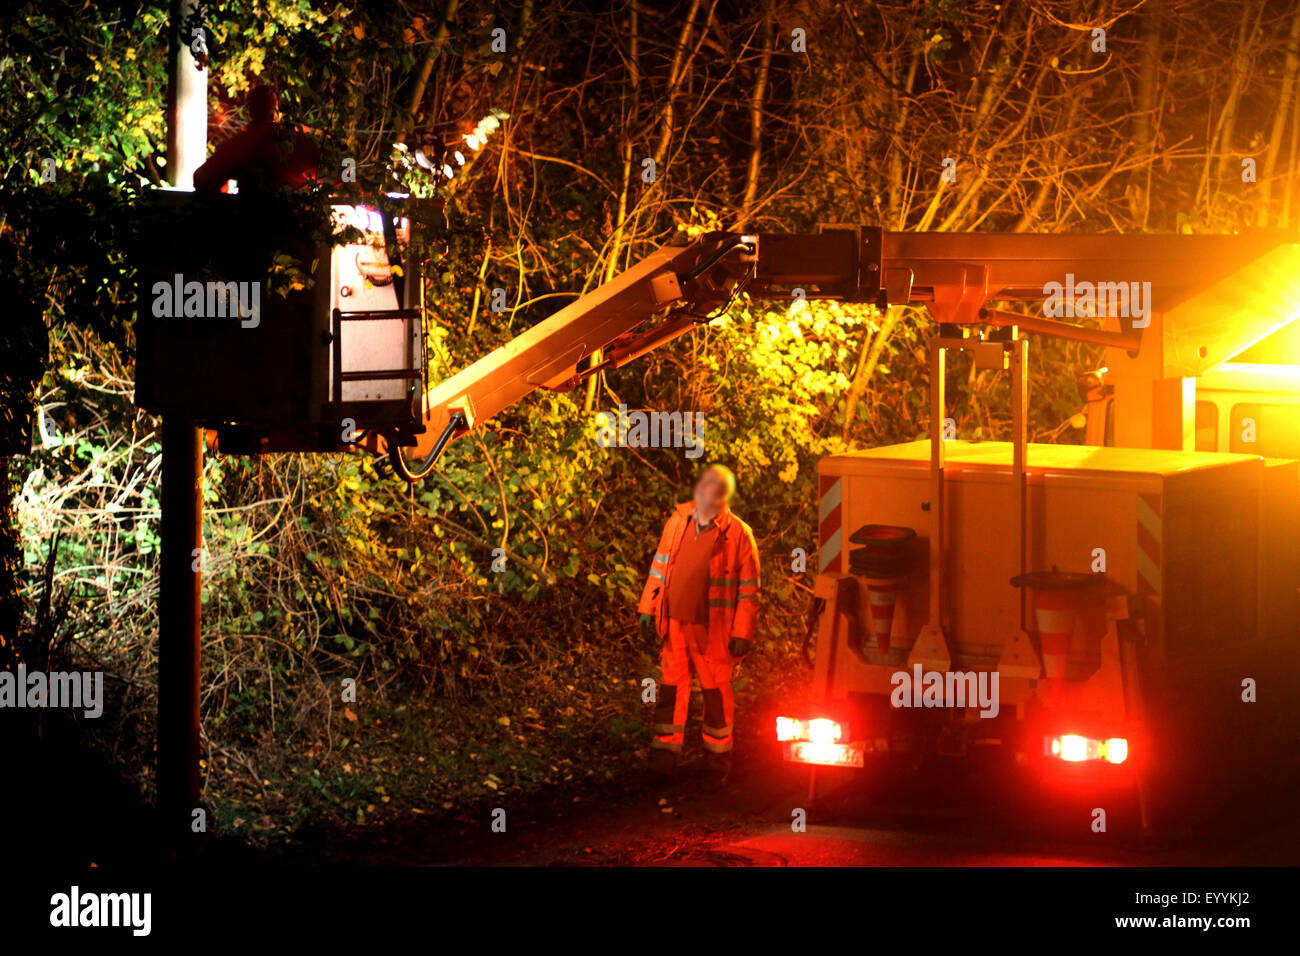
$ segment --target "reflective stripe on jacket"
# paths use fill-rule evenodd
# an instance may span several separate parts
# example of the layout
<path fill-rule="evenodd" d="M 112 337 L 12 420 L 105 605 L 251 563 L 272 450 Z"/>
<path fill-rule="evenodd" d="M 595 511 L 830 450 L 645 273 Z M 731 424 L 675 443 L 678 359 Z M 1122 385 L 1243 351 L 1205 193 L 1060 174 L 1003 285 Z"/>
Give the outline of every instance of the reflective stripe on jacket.
<path fill-rule="evenodd" d="M 759 582 L 759 562 L 756 543 L 751 528 L 724 506 L 714 521 L 718 531 L 709 565 L 709 636 L 726 642 L 732 637 L 754 640 L 758 606 Z M 695 507 L 692 501 L 678 506 L 664 528 L 639 605 L 639 613 L 654 615 L 659 635 L 667 635 L 667 610 L 665 598 L 679 548 L 692 523 Z"/>

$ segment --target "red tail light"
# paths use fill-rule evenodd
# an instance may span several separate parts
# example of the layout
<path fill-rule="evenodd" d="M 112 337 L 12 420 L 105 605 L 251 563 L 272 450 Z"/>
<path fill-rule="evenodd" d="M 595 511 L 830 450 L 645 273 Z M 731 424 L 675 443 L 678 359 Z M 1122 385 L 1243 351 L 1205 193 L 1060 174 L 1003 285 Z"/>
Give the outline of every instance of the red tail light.
<path fill-rule="evenodd" d="M 842 730 L 840 724 L 826 718 L 815 718 L 808 723 L 808 736 L 812 742 L 820 744 L 834 743 L 842 740 Z"/>
<path fill-rule="evenodd" d="M 829 744 L 839 742 L 847 736 L 843 724 L 828 718 L 816 718 L 805 720 L 783 716 L 776 719 L 776 739 L 781 742 L 798 741 L 808 741 L 819 744 Z"/>
<path fill-rule="evenodd" d="M 1074 733 L 1045 738 L 1045 751 L 1046 755 L 1071 763 L 1102 761 L 1113 764 L 1122 764 L 1128 758 L 1128 742 L 1126 738 L 1116 737 L 1101 739 L 1088 738 Z"/>
<path fill-rule="evenodd" d="M 800 721 L 790 717 L 778 716 L 776 720 L 776 730 L 777 740 L 780 742 L 792 741 L 798 739 Z"/>

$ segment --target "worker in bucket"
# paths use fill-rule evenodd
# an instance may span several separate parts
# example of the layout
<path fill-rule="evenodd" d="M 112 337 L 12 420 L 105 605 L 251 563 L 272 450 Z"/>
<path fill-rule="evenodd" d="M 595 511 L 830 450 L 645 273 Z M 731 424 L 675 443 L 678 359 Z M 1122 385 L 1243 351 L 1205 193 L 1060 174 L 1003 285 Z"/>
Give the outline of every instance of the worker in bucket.
<path fill-rule="evenodd" d="M 241 192 L 273 192 L 283 187 L 298 189 L 315 179 L 319 153 L 316 143 L 304 131 L 281 123 L 278 96 L 273 88 L 261 84 L 251 90 L 245 104 L 250 116 L 249 124 L 215 149 L 211 157 L 195 171 L 193 179 L 196 191 L 219 191 L 232 179 L 236 181 Z"/>
<path fill-rule="evenodd" d="M 734 702 L 731 681 L 735 662 L 749 653 L 754 637 L 758 609 L 759 565 L 756 543 L 750 526 L 730 511 L 729 504 L 737 483 L 730 469 L 714 463 L 701 474 L 694 489 L 693 500 L 679 505 L 664 528 L 639 605 L 641 632 L 653 632 L 660 642 L 662 677 L 657 699 L 650 768 L 666 776 L 674 771 L 684 743 L 691 688 L 692 668 L 701 685 L 704 707 L 702 733 L 710 784 L 716 788 L 726 784 L 733 744 Z"/>

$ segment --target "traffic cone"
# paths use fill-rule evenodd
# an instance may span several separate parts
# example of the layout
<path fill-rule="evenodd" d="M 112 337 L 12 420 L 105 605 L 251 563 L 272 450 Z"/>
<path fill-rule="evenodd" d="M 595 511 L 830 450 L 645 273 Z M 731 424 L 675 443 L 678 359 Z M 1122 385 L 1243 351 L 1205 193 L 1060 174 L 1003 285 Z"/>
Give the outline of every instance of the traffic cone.
<path fill-rule="evenodd" d="M 883 655 L 889 651 L 893 617 L 896 601 L 897 589 L 901 582 L 897 580 L 868 579 L 867 583 L 870 621 L 871 631 L 875 638 L 878 651 Z"/>
<path fill-rule="evenodd" d="M 1053 700 L 1059 701 L 1063 698 L 1068 655 L 1075 626 L 1077 604 L 1075 591 L 1036 588 L 1033 594 L 1035 617 L 1042 650 L 1043 668 Z"/>

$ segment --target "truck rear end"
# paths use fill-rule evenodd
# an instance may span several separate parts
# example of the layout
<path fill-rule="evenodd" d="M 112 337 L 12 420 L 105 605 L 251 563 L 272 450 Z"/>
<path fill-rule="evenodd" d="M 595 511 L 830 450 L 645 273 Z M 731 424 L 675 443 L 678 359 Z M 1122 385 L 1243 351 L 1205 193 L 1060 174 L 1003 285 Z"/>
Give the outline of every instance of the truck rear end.
<path fill-rule="evenodd" d="M 1126 786 L 1184 771 L 1169 764 L 1183 709 L 1216 715 L 1240 704 L 1248 661 L 1289 671 L 1297 661 L 1300 530 L 1298 464 L 1243 455 L 1061 445 L 1027 445 L 1024 569 L 1020 553 L 1011 443 L 949 441 L 943 473 L 944 542 L 932 555 L 935 498 L 930 443 L 916 442 L 825 458 L 818 469 L 820 563 L 808 640 L 815 645 L 813 687 L 806 704 L 776 721 L 786 760 L 817 766 L 869 767 L 883 754 L 996 755 L 1046 781 L 1078 779 Z M 942 583 L 938 621 L 931 621 L 934 572 Z M 1205 699 L 1170 699 L 1171 690 L 1186 684 Z"/>

